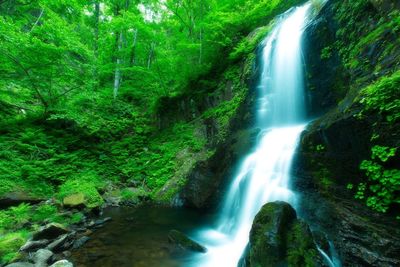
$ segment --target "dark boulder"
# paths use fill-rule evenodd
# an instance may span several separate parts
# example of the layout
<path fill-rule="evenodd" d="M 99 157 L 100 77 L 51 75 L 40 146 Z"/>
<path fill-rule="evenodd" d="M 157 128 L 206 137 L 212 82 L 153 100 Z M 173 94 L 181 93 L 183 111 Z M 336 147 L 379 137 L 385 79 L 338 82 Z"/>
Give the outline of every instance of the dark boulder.
<path fill-rule="evenodd" d="M 90 240 L 90 238 L 86 236 L 83 236 L 79 238 L 80 239 L 75 240 L 73 245 L 72 247 L 73 249 L 77 249 L 83 246 L 86 242 Z"/>
<path fill-rule="evenodd" d="M 250 235 L 249 248 L 246 257 L 246 266 L 252 267 L 293 266 L 323 266 L 321 258 L 315 246 L 313 238 L 307 224 L 297 219 L 295 210 L 287 203 L 280 201 L 265 204 L 254 220 Z"/>
<path fill-rule="evenodd" d="M 55 239 L 60 236 L 64 234 L 69 233 L 70 231 L 62 225 L 57 223 L 51 223 L 41 228 L 40 230 L 33 234 L 32 240 L 35 241 L 45 239 L 51 240 Z"/>
<path fill-rule="evenodd" d="M 204 253 L 208 250 L 203 246 L 194 241 L 188 237 L 183 233 L 176 230 L 171 230 L 169 233 L 168 238 L 169 242 L 174 244 L 178 246 L 180 248 L 185 250 L 189 250 L 191 251 Z"/>
<path fill-rule="evenodd" d="M 65 234 L 60 236 L 55 240 L 47 246 L 47 249 L 51 250 L 56 253 L 58 253 L 67 250 L 71 247 L 73 246 L 75 239 L 75 232 L 73 232 L 69 234 Z"/>

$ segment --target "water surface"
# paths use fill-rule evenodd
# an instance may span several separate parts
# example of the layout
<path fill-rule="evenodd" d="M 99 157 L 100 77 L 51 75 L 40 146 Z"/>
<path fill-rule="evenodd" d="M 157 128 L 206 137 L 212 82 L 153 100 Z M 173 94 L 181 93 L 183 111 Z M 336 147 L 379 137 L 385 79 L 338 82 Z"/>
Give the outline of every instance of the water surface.
<path fill-rule="evenodd" d="M 129 208 L 125 207 L 117 208 L 113 208 L 105 210 L 104 217 L 112 217 L 112 221 L 106 223 L 104 227 L 97 230 L 90 236 L 92 238 L 83 247 L 73 253 L 70 260 L 78 267 L 90 267 L 94 266 L 109 267 L 175 267 L 186 266 L 188 262 L 193 258 L 193 253 L 186 251 L 182 251 L 172 244 L 168 242 L 168 232 L 173 229 L 188 233 L 214 219 L 211 215 L 203 214 L 197 211 L 180 208 L 173 208 L 145 206 L 137 208 Z"/>

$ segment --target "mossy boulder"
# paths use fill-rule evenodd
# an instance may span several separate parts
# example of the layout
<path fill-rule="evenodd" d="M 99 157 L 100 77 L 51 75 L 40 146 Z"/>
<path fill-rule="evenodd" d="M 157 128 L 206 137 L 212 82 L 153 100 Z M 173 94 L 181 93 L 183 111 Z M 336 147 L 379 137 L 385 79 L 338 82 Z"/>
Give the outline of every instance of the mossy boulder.
<path fill-rule="evenodd" d="M 203 246 L 192 240 L 183 233 L 179 231 L 175 230 L 171 230 L 169 233 L 168 237 L 169 241 L 170 242 L 176 245 L 180 248 L 185 250 L 189 250 L 191 251 L 204 253 L 208 250 Z"/>
<path fill-rule="evenodd" d="M 286 202 L 278 201 L 265 204 L 254 220 L 250 235 L 249 249 L 246 258 L 247 266 L 252 267 L 298 266 L 322 266 L 322 260 L 319 255 L 315 246 L 312 235 L 307 224 L 297 218 L 295 210 Z"/>
<path fill-rule="evenodd" d="M 17 233 L 12 233 L 1 236 L 0 237 L 0 266 L 4 266 L 2 264 L 9 262 L 13 260 L 17 257 L 17 255 L 16 251 L 25 243 L 27 238 L 24 233 L 16 232 Z"/>
<path fill-rule="evenodd" d="M 74 194 L 64 197 L 63 202 L 63 206 L 69 208 L 83 208 L 86 206 L 86 202 L 85 195 L 82 193 L 77 193 L 75 194 Z"/>
<path fill-rule="evenodd" d="M 322 265 L 322 259 L 319 254 L 316 247 L 314 240 L 308 225 L 303 221 L 299 220 L 295 220 L 290 229 L 286 238 L 287 246 L 287 260 L 289 266 L 318 266 Z"/>
<path fill-rule="evenodd" d="M 257 215 L 253 223 L 253 226 L 250 235 L 250 266 L 276 266 L 285 261 L 286 247 L 286 236 L 292 223 L 296 218 L 296 212 L 290 205 L 284 202 L 273 202 L 265 205 Z"/>

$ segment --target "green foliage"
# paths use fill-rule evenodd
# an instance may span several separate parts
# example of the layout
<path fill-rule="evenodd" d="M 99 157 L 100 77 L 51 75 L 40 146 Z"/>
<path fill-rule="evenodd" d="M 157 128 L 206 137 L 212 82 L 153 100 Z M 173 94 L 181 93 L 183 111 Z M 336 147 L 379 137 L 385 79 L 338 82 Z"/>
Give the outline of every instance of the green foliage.
<path fill-rule="evenodd" d="M 206 142 L 203 136 L 196 133 L 196 129 L 194 125 L 185 123 L 177 123 L 172 127 L 163 131 L 148 143 L 148 147 L 145 148 L 137 153 L 135 158 L 132 159 L 127 162 L 130 166 L 131 177 L 135 177 L 136 179 L 145 180 L 149 189 L 153 191 L 158 191 L 174 174 L 177 167 L 176 157 L 178 152 L 185 149 L 196 152 L 200 151 L 204 146 Z"/>
<path fill-rule="evenodd" d="M 385 162 L 390 158 L 394 156 L 395 156 L 397 150 L 396 148 L 392 148 L 381 146 L 374 146 L 371 151 L 372 151 L 371 159 L 376 160 L 378 159 L 383 162 Z"/>
<path fill-rule="evenodd" d="M 271 22 L 269 26 L 265 26 L 258 29 L 250 36 L 243 39 L 233 50 L 230 54 L 229 59 L 233 61 L 244 58 L 255 51 L 256 48 L 263 39 L 267 36 L 271 29 L 274 24 L 272 23 Z"/>
<path fill-rule="evenodd" d="M 63 198 L 71 195 L 79 193 L 83 193 L 88 207 L 91 208 L 98 207 L 102 205 L 104 201 L 100 194 L 99 194 L 98 190 L 103 188 L 105 186 L 105 182 L 94 172 L 89 172 L 85 173 L 82 173 L 72 177 L 65 182 L 65 183 L 60 186 L 59 191 L 57 195 L 61 202 Z"/>
<path fill-rule="evenodd" d="M 37 229 L 44 221 L 49 222 L 55 222 L 67 225 L 73 223 L 77 223 L 81 221 L 83 217 L 82 213 L 77 213 L 70 215 L 60 214 L 58 210 L 54 205 L 46 204 L 35 206 L 31 206 L 27 204 L 21 204 L 21 205 L 0 211 L 0 264 L 6 263 L 10 261 L 18 255 L 17 251 L 27 240 L 29 237 L 31 232 Z"/>
<path fill-rule="evenodd" d="M 308 228 L 304 223 L 299 221 L 293 224 L 289 233 L 287 242 L 289 245 L 288 253 L 287 257 L 288 261 L 288 266 L 294 267 L 299 266 L 312 267 L 316 265 L 316 260 L 318 253 L 315 248 L 314 242 L 311 237 Z"/>
<path fill-rule="evenodd" d="M 127 181 L 133 181 L 138 185 L 135 194 L 122 190 L 122 198 L 133 200 L 158 192 L 179 171 L 181 160 L 177 159 L 180 152 L 187 151 L 190 156 L 204 150 L 207 141 L 198 128 L 197 122 L 179 122 L 159 132 L 156 126 L 157 104 L 160 98 L 187 92 L 197 94 L 189 85 L 198 78 L 221 66 L 220 74 L 230 60 L 238 60 L 247 57 L 269 30 L 270 26 L 262 28 L 249 38 L 244 38 L 255 28 L 266 25 L 276 16 L 301 1 L 266 0 L 257 2 L 245 0 L 199 1 L 174 0 L 160 1 L 97 1 L 102 5 L 98 13 L 94 3 L 85 1 L 50 1 L 0 0 L 0 146 L 0 196 L 13 191 L 29 192 L 31 196 L 50 198 L 54 196 L 60 201 L 71 194 L 83 193 L 90 208 L 104 203 L 100 193 L 110 183 L 122 184 Z M 24 230 L 31 231 L 44 221 L 68 223 L 77 223 L 84 217 L 79 212 L 71 216 L 60 215 L 53 205 L 22 206 L 0 211 L 0 233 Z M 233 116 L 244 99 L 244 84 L 239 67 L 226 70 L 224 80 L 218 86 L 213 83 L 209 93 L 220 94 L 229 79 L 236 91 L 233 98 L 208 111 L 201 117 L 217 119 L 223 137 Z M 113 89 L 116 82 L 120 83 L 117 96 L 113 99 Z M 155 16 L 151 19 L 138 6 L 143 6 Z M 7 246 L 7 261 L 13 257 L 11 246 Z M 184 183 L 185 177 L 181 177 L 178 184 Z"/>
<path fill-rule="evenodd" d="M 9 233 L 5 235 L 0 235 L 0 264 L 5 264 L 9 262 L 16 257 L 18 253 L 17 252 L 20 247 L 26 242 L 29 236 L 29 234 L 27 231 L 23 230 L 24 231 L 13 232 L 15 233 Z"/>
<path fill-rule="evenodd" d="M 148 196 L 148 192 L 146 192 L 143 188 L 139 188 L 134 190 L 130 189 L 123 189 L 121 192 L 121 197 L 122 201 L 125 201 L 136 204 L 140 203 L 140 200 Z"/>
<path fill-rule="evenodd" d="M 16 207 L 12 207 L 7 210 L 1 210 L 0 213 L 0 231 L 15 229 L 20 227 L 26 223 L 30 220 L 31 207 L 27 204 L 22 204 Z"/>
<path fill-rule="evenodd" d="M 44 204 L 37 206 L 31 206 L 27 204 L 21 204 L 21 205 L 0 211 L 0 235 L 4 234 L 4 233 L 21 229 L 25 228 L 26 230 L 35 228 L 44 221 L 51 222 L 56 222 L 64 224 L 68 224 L 77 221 L 79 221 L 82 216 L 83 215 L 78 213 L 71 215 L 72 217 L 65 215 L 60 215 L 57 208 L 54 205 Z M 32 227 L 30 228 L 26 228 L 27 227 Z"/>
<path fill-rule="evenodd" d="M 378 111 L 381 115 L 385 116 L 386 120 L 390 123 L 396 123 L 400 118 L 400 97 L 399 93 L 400 81 L 400 70 L 391 75 L 383 77 L 376 82 L 370 85 L 362 90 L 362 98 L 359 102 L 365 105 L 365 110 L 363 113 L 370 111 Z"/>
<path fill-rule="evenodd" d="M 395 10 L 389 14 L 383 16 L 373 8 L 371 1 L 357 0 L 344 0 L 336 5 L 335 16 L 340 25 L 336 33 L 338 41 L 335 44 L 335 49 L 337 49 L 345 65 L 351 70 L 361 70 L 368 73 L 375 72 L 379 72 L 380 67 L 379 62 L 386 60 L 400 47 L 400 41 L 397 37 L 400 33 L 400 12 Z M 373 53 L 379 56 L 379 60 L 375 60 L 371 63 L 368 54 L 375 45 L 377 49 Z"/>
<path fill-rule="evenodd" d="M 372 151 L 371 160 L 365 160 L 360 164 L 360 169 L 364 171 L 369 180 L 365 183 L 360 183 L 357 188 L 355 198 L 366 201 L 366 205 L 379 212 L 387 212 L 391 205 L 395 203 L 400 204 L 400 198 L 398 193 L 400 189 L 400 170 L 396 169 L 386 169 L 383 164 L 396 155 L 396 148 L 392 148 L 380 146 L 373 146 Z M 352 189 L 353 185 L 348 185 L 348 189 Z"/>
<path fill-rule="evenodd" d="M 55 217 L 58 211 L 56 207 L 54 206 L 45 204 L 45 205 L 38 206 L 34 212 L 34 213 L 31 218 L 32 218 L 32 221 L 37 222 L 41 222 L 47 220 L 55 220 Z"/>
<path fill-rule="evenodd" d="M 321 54 L 320 56 L 322 60 L 326 60 L 330 58 L 331 58 L 332 54 L 332 47 L 328 46 L 329 47 L 325 47 L 323 50 L 322 48 Z"/>

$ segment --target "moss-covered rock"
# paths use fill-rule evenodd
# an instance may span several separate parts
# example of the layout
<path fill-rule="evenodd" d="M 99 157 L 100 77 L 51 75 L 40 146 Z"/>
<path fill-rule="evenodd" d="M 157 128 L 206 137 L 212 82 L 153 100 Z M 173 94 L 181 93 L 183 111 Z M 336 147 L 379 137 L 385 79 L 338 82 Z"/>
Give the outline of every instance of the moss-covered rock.
<path fill-rule="evenodd" d="M 250 235 L 250 239 L 249 248 L 246 261 L 249 267 L 302 266 L 322 266 L 322 261 L 316 249 L 312 235 L 307 224 L 297 219 L 296 212 L 288 203 L 277 201 L 264 205 L 254 220 Z"/>
<path fill-rule="evenodd" d="M 194 241 L 181 232 L 176 230 L 171 230 L 169 233 L 168 237 L 169 241 L 170 242 L 176 245 L 182 249 L 198 252 L 204 253 L 208 250 L 203 246 Z"/>
<path fill-rule="evenodd" d="M 84 208 L 86 205 L 85 195 L 82 193 L 76 193 L 78 194 L 74 194 L 64 197 L 63 202 L 63 206 L 69 208 Z"/>
<path fill-rule="evenodd" d="M 16 258 L 18 254 L 17 252 L 20 247 L 26 242 L 28 235 L 26 232 L 17 232 L 15 233 L 11 233 L 4 235 L 0 236 L 0 265 L 4 264 L 11 261 L 15 258 Z"/>

